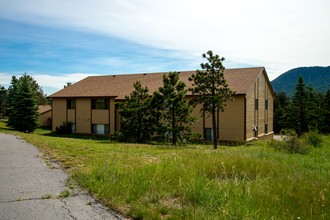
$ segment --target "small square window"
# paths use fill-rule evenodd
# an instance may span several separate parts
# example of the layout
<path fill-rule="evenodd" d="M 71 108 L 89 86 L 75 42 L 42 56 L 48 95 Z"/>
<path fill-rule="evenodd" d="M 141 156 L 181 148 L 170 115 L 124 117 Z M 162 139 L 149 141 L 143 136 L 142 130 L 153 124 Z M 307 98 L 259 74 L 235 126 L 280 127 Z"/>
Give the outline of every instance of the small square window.
<path fill-rule="evenodd" d="M 74 99 L 67 99 L 67 109 L 75 109 L 76 107 L 76 100 Z"/>

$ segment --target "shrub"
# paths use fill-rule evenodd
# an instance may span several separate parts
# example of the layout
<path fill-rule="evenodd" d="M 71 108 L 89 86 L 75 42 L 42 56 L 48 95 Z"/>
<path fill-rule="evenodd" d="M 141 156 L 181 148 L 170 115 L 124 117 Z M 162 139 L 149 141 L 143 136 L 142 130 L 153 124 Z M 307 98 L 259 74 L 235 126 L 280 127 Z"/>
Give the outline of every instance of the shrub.
<path fill-rule="evenodd" d="M 273 140 L 270 142 L 270 146 L 276 150 L 285 151 L 289 153 L 293 153 L 306 154 L 310 151 L 310 148 L 308 144 L 304 139 L 300 139 L 295 131 L 291 129 L 285 129 L 281 131 L 282 141 L 279 141 Z"/>
<path fill-rule="evenodd" d="M 56 127 L 56 129 L 55 133 L 58 134 L 68 134 L 72 133 L 70 128 L 71 128 L 68 124 L 68 123 L 63 122 L 63 124 L 58 127 Z"/>
<path fill-rule="evenodd" d="M 190 136 L 188 138 L 188 142 L 192 144 L 205 144 L 205 141 L 200 133 L 195 132 L 191 132 Z"/>
<path fill-rule="evenodd" d="M 119 131 L 117 131 L 117 133 L 116 131 L 112 137 L 111 135 L 111 140 L 120 142 L 124 142 L 126 141 L 126 137 L 125 134 Z"/>
<path fill-rule="evenodd" d="M 315 131 L 311 131 L 307 133 L 305 133 L 303 137 L 306 141 L 308 143 L 314 147 L 321 147 L 322 141 L 322 139 L 318 132 L 319 131 L 313 130 Z"/>

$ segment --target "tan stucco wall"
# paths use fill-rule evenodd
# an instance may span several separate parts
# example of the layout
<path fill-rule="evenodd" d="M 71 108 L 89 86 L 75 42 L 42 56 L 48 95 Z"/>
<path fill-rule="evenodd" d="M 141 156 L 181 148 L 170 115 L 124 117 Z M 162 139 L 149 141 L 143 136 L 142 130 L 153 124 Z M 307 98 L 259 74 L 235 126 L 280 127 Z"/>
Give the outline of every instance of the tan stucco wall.
<path fill-rule="evenodd" d="M 51 119 L 52 115 L 51 111 L 46 111 L 48 112 L 45 112 L 39 115 L 39 122 L 40 126 L 44 127 L 48 127 L 52 125 L 52 123 Z"/>
<path fill-rule="evenodd" d="M 91 109 L 91 98 L 76 98 L 76 109 L 67 109 L 67 103 L 66 98 L 53 98 L 53 107 L 54 109 L 52 117 L 54 118 L 53 121 L 52 130 L 55 131 L 57 126 L 58 127 L 65 123 L 75 123 L 76 133 L 83 133 L 90 134 L 92 130 L 91 128 L 92 124 L 109 124 L 110 134 L 114 134 L 115 124 L 114 99 L 110 99 L 110 108 L 105 110 L 101 109 Z"/>
<path fill-rule="evenodd" d="M 224 110 L 224 112 L 220 112 L 219 115 L 219 140 L 234 141 L 239 141 L 244 140 L 244 96 L 235 96 L 234 100 L 227 101 L 227 104 Z"/>
<path fill-rule="evenodd" d="M 102 109 L 93 109 L 92 112 L 92 124 L 109 124 L 109 109 L 104 110 Z"/>
<path fill-rule="evenodd" d="M 253 125 L 255 125 L 255 117 L 257 117 L 254 104 L 255 98 L 255 86 L 250 89 L 250 90 L 246 95 L 246 140 L 253 139 L 254 134 L 253 131 Z"/>
<path fill-rule="evenodd" d="M 200 112 L 201 106 L 200 104 L 196 106 L 193 110 L 192 114 L 195 119 L 197 120 L 191 124 L 191 128 L 193 132 L 200 133 L 202 136 L 204 131 L 203 128 L 203 117 L 202 117 Z"/>
<path fill-rule="evenodd" d="M 70 123 L 75 123 L 76 121 L 76 112 L 75 114 L 76 110 L 74 109 L 67 109 L 67 122 Z"/>
<path fill-rule="evenodd" d="M 114 114 L 116 114 L 115 107 L 115 102 L 113 98 L 109 100 L 109 105 L 110 113 L 109 111 L 110 117 L 110 121 L 109 130 L 110 134 L 114 134 L 115 133 L 115 129 L 116 125 L 115 126 L 116 121 L 115 119 L 116 115 Z M 119 121 L 119 118 L 118 119 Z"/>
<path fill-rule="evenodd" d="M 254 139 L 254 135 L 253 124 L 258 128 L 258 138 L 261 138 L 262 136 L 269 135 L 273 133 L 273 95 L 265 76 L 263 72 L 257 79 L 254 83 L 250 90 L 247 92 L 246 97 L 246 140 L 250 140 Z M 255 109 L 255 99 L 258 99 L 258 110 Z M 268 100 L 268 109 L 265 108 L 265 100 Z M 266 123 L 268 126 L 268 133 L 265 132 L 265 127 Z"/>
<path fill-rule="evenodd" d="M 63 123 L 66 123 L 66 112 L 67 114 L 66 107 L 66 99 L 64 98 L 57 98 L 52 100 L 52 131 L 56 131 L 56 127 L 60 127 Z"/>
<path fill-rule="evenodd" d="M 244 140 L 244 95 L 238 95 L 232 100 L 227 100 L 224 112 L 220 112 L 216 114 L 218 129 L 218 136 L 219 140 L 225 140 L 223 141 L 234 140 Z M 201 105 L 199 105 L 194 108 L 193 112 L 193 116 L 198 120 L 193 123 L 191 127 L 193 132 L 197 132 L 204 135 L 204 128 L 212 128 L 212 117 L 210 113 L 206 112 L 205 114 L 205 118 L 202 117 L 200 111 Z M 205 122 L 205 127 L 203 126 Z"/>
<path fill-rule="evenodd" d="M 244 140 L 244 96 L 236 95 L 233 100 L 228 100 L 225 107 L 223 112 L 216 113 L 217 120 L 216 118 L 218 129 L 218 139 L 225 141 L 235 141 Z M 210 113 L 205 113 L 205 128 L 212 128 L 212 118 Z"/>
<path fill-rule="evenodd" d="M 77 99 L 76 100 L 76 132 L 79 133 L 91 133 L 91 99 L 89 98 L 79 98 Z"/>

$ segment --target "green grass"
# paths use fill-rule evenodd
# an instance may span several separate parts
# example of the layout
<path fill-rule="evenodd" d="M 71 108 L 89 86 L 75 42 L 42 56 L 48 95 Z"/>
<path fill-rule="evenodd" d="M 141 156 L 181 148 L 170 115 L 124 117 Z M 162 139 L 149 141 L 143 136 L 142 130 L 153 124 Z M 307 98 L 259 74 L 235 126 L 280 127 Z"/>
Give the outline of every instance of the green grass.
<path fill-rule="evenodd" d="M 154 145 L 113 143 L 103 137 L 83 136 L 55 136 L 46 131 L 39 130 L 34 134 L 15 133 L 20 135 L 29 142 L 37 146 L 48 156 L 53 160 L 59 161 L 64 169 L 81 185 L 110 207 L 117 210 L 123 214 L 138 219 L 310 219 L 330 219 L 330 136 L 324 136 L 322 146 L 314 149 L 307 155 L 291 154 L 276 151 L 269 147 L 266 142 L 254 142 L 248 146 L 222 147 L 214 151 L 210 145 L 190 145 L 183 147 L 173 147 Z M 12 133 L 13 131 L 6 129 L 0 122 L 0 132 Z"/>

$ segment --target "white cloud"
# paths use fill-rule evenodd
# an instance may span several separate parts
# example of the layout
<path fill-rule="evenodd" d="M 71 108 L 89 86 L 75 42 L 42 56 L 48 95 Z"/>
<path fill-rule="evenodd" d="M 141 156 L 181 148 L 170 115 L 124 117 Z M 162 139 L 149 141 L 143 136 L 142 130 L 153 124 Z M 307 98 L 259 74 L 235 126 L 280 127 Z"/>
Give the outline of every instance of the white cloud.
<path fill-rule="evenodd" d="M 73 0 L 69 1 L 63 0 L 52 1 L 32 0 L 28 2 L 21 0 L 0 1 L 0 8 L 1 16 L 11 19 L 18 19 L 24 22 L 31 22 L 47 26 L 55 26 L 61 28 L 73 28 L 83 31 L 115 36 L 157 48 L 181 51 L 181 55 L 196 57 L 210 49 L 232 61 L 268 67 L 272 75 L 280 74 L 287 70 L 298 66 L 321 65 L 330 65 L 330 47 L 328 41 L 330 37 L 330 1 L 324 0 L 271 0 L 267 1 L 257 0 L 246 1 L 242 0 L 225 1 L 221 0 L 160 0 L 156 1 L 150 0 L 97 0 L 93 1 L 83 0 Z M 109 63 L 109 60 L 100 60 L 104 63 Z"/>
<path fill-rule="evenodd" d="M 47 74 L 30 74 L 28 75 L 32 76 L 43 89 L 44 93 L 50 95 L 50 94 L 63 88 L 68 82 L 73 83 L 77 82 L 89 76 L 97 75 L 98 74 L 88 73 L 71 73 L 73 74 L 69 74 L 61 75 L 55 74 L 51 75 Z M 21 77 L 21 75 L 18 75 L 14 73 L 0 73 L 0 80 L 7 89 L 10 84 L 11 78 L 14 74 L 17 78 Z"/>
<path fill-rule="evenodd" d="M 0 85 L 6 87 L 8 87 L 10 83 L 12 75 L 5 73 L 1 73 L 0 71 L 0 83 L 1 81 Z"/>
<path fill-rule="evenodd" d="M 44 74 L 32 75 L 32 77 L 36 79 L 36 80 L 41 86 L 59 89 L 62 89 L 68 82 L 73 83 L 77 82 L 89 76 L 95 75 L 97 74 L 85 73 L 72 73 L 74 74 L 56 75 L 50 75 Z"/>

